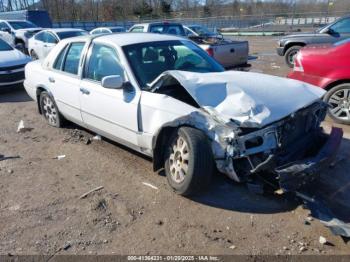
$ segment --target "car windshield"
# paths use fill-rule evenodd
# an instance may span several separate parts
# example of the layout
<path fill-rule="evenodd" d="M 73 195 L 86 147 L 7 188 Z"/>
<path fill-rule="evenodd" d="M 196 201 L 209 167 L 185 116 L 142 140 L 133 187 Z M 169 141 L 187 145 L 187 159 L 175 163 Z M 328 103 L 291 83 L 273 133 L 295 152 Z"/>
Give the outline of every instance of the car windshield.
<path fill-rule="evenodd" d="M 28 21 L 10 21 L 9 23 L 15 30 L 22 29 L 32 28 L 36 28 L 39 27 L 34 24 Z"/>
<path fill-rule="evenodd" d="M 9 44 L 4 41 L 5 40 L 0 39 L 0 51 L 10 51 L 14 49 L 9 45 Z"/>
<path fill-rule="evenodd" d="M 144 43 L 129 45 L 122 48 L 142 89 L 149 89 L 149 84 L 153 82 L 159 75 L 168 70 L 178 70 L 203 73 L 214 72 L 221 72 L 225 69 L 220 65 L 203 50 L 192 42 L 185 40 L 176 40 L 172 41 L 164 41 Z"/>
<path fill-rule="evenodd" d="M 58 37 L 62 40 L 62 39 L 66 39 L 67 38 L 80 36 L 87 35 L 88 33 L 84 31 L 66 31 L 64 32 L 57 32 Z"/>
<path fill-rule="evenodd" d="M 199 35 L 205 35 L 214 34 L 207 29 L 207 28 L 199 26 L 190 26 L 192 27 L 188 27 Z"/>

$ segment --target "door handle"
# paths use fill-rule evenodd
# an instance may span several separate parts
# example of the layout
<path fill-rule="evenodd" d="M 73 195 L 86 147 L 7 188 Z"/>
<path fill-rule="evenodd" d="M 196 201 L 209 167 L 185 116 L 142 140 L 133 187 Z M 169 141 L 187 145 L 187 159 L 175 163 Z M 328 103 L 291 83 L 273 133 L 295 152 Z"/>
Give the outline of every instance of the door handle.
<path fill-rule="evenodd" d="M 86 95 L 89 95 L 90 93 L 90 91 L 84 88 L 80 88 L 80 92 Z"/>
<path fill-rule="evenodd" d="M 49 82 L 54 83 L 55 83 L 55 79 L 52 77 L 50 77 L 48 78 Z"/>

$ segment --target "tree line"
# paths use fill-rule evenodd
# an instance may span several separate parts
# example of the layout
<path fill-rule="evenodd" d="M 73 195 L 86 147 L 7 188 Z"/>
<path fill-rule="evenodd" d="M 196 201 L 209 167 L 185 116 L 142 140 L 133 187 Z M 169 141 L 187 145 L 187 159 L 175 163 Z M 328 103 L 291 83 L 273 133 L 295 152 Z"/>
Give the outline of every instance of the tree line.
<path fill-rule="evenodd" d="M 241 16 L 245 15 L 280 14 L 293 13 L 322 12 L 330 14 L 339 11 L 350 10 L 350 0 L 248 0 L 38 0 L 0 0 L 0 11 L 28 10 L 43 9 L 48 11 L 53 21 L 104 21 L 148 19 L 169 18 L 179 18 L 221 16 Z"/>

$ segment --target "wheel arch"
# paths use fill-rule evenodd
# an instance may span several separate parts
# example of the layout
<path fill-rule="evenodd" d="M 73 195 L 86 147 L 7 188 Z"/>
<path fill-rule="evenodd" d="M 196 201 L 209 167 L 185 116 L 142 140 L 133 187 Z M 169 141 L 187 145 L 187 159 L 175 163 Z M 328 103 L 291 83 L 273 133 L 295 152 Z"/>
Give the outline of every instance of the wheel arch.
<path fill-rule="evenodd" d="M 49 93 L 50 96 L 52 96 L 51 92 L 45 87 L 40 85 L 40 86 L 37 87 L 36 92 L 36 97 L 37 105 L 39 113 L 39 114 L 43 114 L 42 113 L 40 105 L 40 97 L 41 93 L 45 91 Z"/>
<path fill-rule="evenodd" d="M 160 129 L 154 137 L 152 145 L 153 149 L 153 170 L 156 171 L 160 170 L 160 169 L 164 168 L 164 155 L 165 151 L 164 151 L 167 141 L 174 131 L 182 127 L 189 127 L 194 128 L 203 132 L 204 131 L 192 125 L 188 124 L 180 124 L 178 125 L 167 125 L 160 128 Z"/>
<path fill-rule="evenodd" d="M 290 48 L 294 46 L 302 46 L 302 47 L 306 46 L 306 43 L 304 42 L 289 42 L 285 45 L 284 50 L 284 56 L 285 54 L 289 48 Z"/>
<path fill-rule="evenodd" d="M 327 84 L 324 88 L 324 90 L 328 92 L 329 91 L 333 88 L 339 85 L 349 83 L 350 85 L 350 79 L 339 79 L 341 80 L 334 81 L 330 83 Z"/>

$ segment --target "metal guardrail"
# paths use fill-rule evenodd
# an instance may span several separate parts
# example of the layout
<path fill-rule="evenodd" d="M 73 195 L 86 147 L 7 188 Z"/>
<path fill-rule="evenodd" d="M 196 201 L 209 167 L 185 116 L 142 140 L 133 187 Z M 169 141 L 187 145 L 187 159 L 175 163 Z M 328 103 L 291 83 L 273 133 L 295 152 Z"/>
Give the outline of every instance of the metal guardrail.
<path fill-rule="evenodd" d="M 348 14 L 345 12 L 329 14 L 325 13 L 294 13 L 274 15 L 268 15 L 264 14 L 259 16 L 253 15 L 211 17 L 199 18 L 180 18 L 182 17 L 167 19 L 160 18 L 158 19 L 146 19 L 104 22 L 98 21 L 77 21 L 57 22 L 53 23 L 53 27 L 58 28 L 62 28 L 66 27 L 71 28 L 79 28 L 87 30 L 91 30 L 97 27 L 114 26 L 122 26 L 129 28 L 136 23 L 141 23 L 165 21 L 174 22 L 180 22 L 187 25 L 194 24 L 199 24 L 207 27 L 213 30 L 219 29 L 225 31 L 238 32 L 255 31 L 259 32 L 270 31 L 280 31 L 284 32 L 300 30 L 307 28 L 320 27 Z"/>

